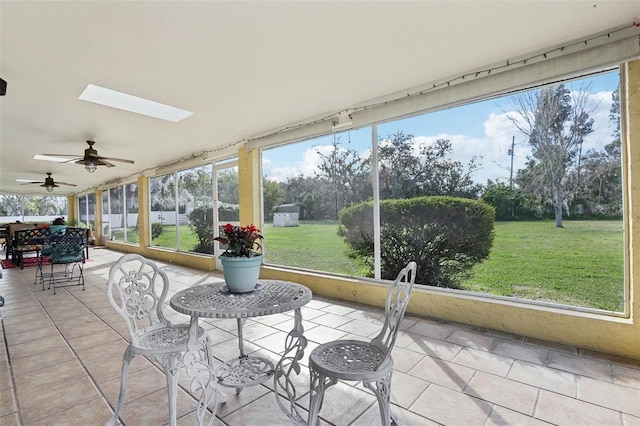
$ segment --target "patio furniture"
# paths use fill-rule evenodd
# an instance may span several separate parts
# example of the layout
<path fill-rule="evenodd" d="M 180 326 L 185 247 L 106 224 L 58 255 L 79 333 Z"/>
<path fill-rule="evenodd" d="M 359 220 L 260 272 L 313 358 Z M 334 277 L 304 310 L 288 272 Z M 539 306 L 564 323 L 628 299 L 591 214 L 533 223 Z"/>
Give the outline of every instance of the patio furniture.
<path fill-rule="evenodd" d="M 49 234 L 47 228 L 25 228 L 23 229 L 15 230 L 11 245 L 12 255 L 12 261 L 14 264 L 22 269 L 24 268 L 24 253 L 35 253 L 37 258 L 39 257 L 42 244 L 44 239 L 48 238 Z"/>
<path fill-rule="evenodd" d="M 125 254 L 110 268 L 107 286 L 107 293 L 110 304 L 124 319 L 128 327 L 130 342 L 124 353 L 121 374 L 121 383 L 118 401 L 112 417 L 106 421 L 105 425 L 115 425 L 123 407 L 128 379 L 128 371 L 131 360 L 137 355 L 150 356 L 162 365 L 166 376 L 168 394 L 170 425 L 177 425 L 176 414 L 178 374 L 188 350 L 189 332 L 193 331 L 193 344 L 190 349 L 201 357 L 207 365 L 211 366 L 210 341 L 203 328 L 199 327 L 190 328 L 189 324 L 172 325 L 165 317 L 162 310 L 169 288 L 169 278 L 154 262 L 136 254 Z"/>
<path fill-rule="evenodd" d="M 13 241 L 15 236 L 15 232 L 19 230 L 26 229 L 32 229 L 36 226 L 32 224 L 22 223 L 10 223 L 6 225 L 7 231 L 7 238 L 5 244 L 5 259 L 8 260 L 9 256 L 13 256 Z"/>
<path fill-rule="evenodd" d="M 85 289 L 83 269 L 85 261 L 86 232 L 76 232 L 71 228 L 67 228 L 64 235 L 51 235 L 49 238 L 51 244 L 49 250 L 50 271 L 48 275 L 49 281 L 49 289 L 53 284 L 53 294 L 56 294 L 56 287 L 61 287 L 75 285 L 81 285 Z M 56 265 L 63 265 L 63 269 L 59 270 Z"/>
<path fill-rule="evenodd" d="M 40 282 L 42 285 L 42 290 L 44 290 L 44 280 L 43 267 L 45 260 L 50 260 L 52 248 L 52 236 L 62 236 L 66 233 L 66 228 L 57 230 L 52 232 L 52 227 L 42 229 L 41 233 L 41 237 L 39 242 L 41 247 L 39 255 L 37 258 L 36 272 L 35 276 L 34 285 Z"/>
<path fill-rule="evenodd" d="M 374 392 L 378 401 L 382 425 L 390 426 L 391 421 L 390 402 L 393 365 L 391 354 L 396 338 L 399 326 L 403 318 L 412 291 L 417 266 L 415 262 L 410 262 L 399 274 L 388 290 L 385 307 L 385 320 L 381 332 L 370 342 L 355 340 L 337 340 L 320 345 L 311 352 L 309 359 L 309 365 L 311 372 L 309 417 L 308 426 L 315 426 L 322 404 L 325 390 L 340 380 L 353 381 L 362 381 L 364 386 Z"/>
<path fill-rule="evenodd" d="M 286 415 L 296 423 L 301 424 L 304 420 L 295 403 L 297 397 L 293 379 L 301 372 L 299 361 L 303 356 L 307 343 L 303 333 L 301 308 L 312 299 L 312 293 L 310 289 L 300 284 L 286 281 L 272 280 L 258 280 L 255 290 L 247 293 L 231 293 L 224 282 L 199 285 L 178 292 L 170 299 L 170 306 L 178 312 L 192 316 L 191 327 L 197 326 L 198 318 L 237 318 L 239 356 L 226 362 L 216 370 L 214 378 L 220 385 L 235 388 L 238 394 L 246 387 L 260 384 L 273 377 L 276 401 Z M 269 360 L 263 357 L 244 354 L 243 319 L 286 312 L 294 310 L 294 325 L 292 331 L 288 333 L 284 343 L 285 351 L 276 366 Z"/>

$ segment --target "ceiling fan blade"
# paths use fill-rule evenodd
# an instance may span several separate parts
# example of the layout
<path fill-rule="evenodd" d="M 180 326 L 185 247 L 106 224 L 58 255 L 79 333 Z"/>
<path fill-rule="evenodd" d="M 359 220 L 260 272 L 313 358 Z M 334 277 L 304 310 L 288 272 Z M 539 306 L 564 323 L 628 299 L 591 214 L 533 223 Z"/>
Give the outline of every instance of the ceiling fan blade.
<path fill-rule="evenodd" d="M 40 154 L 41 156 L 58 157 L 67 157 L 82 158 L 82 157 L 76 154 Z"/>
<path fill-rule="evenodd" d="M 130 164 L 134 164 L 134 161 L 132 160 L 123 159 L 110 157 L 105 157 L 99 156 L 97 157 L 101 160 L 105 160 L 121 162 Z"/>
<path fill-rule="evenodd" d="M 60 182 L 56 181 L 55 184 L 70 186 L 74 186 L 74 187 L 78 185 L 75 184 L 63 182 Z"/>
<path fill-rule="evenodd" d="M 44 182 L 40 181 L 34 181 L 30 182 L 26 182 L 20 184 L 22 185 L 39 184 L 44 184 Z"/>

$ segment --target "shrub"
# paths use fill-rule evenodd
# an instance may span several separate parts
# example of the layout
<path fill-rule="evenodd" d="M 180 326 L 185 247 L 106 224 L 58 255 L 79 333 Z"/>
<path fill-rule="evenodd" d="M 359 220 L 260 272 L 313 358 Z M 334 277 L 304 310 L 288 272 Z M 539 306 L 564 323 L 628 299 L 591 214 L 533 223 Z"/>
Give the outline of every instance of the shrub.
<path fill-rule="evenodd" d="M 460 280 L 465 277 L 473 265 L 488 257 L 494 236 L 495 209 L 484 202 L 467 199 L 441 196 L 394 200 L 385 200 L 380 202 L 381 216 L 381 274 L 383 279 L 394 279 L 397 273 L 412 259 L 418 263 L 416 283 L 442 287 L 457 288 Z M 340 217 L 341 223 L 339 233 L 353 250 L 364 258 L 373 272 L 373 202 L 365 202 L 342 210 Z"/>
<path fill-rule="evenodd" d="M 190 222 L 189 226 L 196 235 L 199 242 L 193 249 L 194 252 L 202 253 L 213 254 L 214 250 L 214 243 L 213 208 L 204 206 L 194 209 L 188 216 Z"/>
<path fill-rule="evenodd" d="M 158 222 L 153 222 L 152 225 L 151 229 L 152 235 L 152 240 L 158 238 L 163 232 L 164 227 L 163 227 L 162 223 Z"/>

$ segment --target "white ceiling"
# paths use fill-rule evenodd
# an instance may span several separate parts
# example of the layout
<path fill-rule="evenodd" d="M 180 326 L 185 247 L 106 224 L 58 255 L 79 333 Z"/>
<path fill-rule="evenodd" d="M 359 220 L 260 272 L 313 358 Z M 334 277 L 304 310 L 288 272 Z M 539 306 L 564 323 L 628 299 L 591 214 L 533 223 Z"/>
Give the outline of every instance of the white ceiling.
<path fill-rule="evenodd" d="M 38 185 L 22 186 L 15 179 L 43 180 L 50 171 L 55 180 L 78 184 L 71 192 L 82 191 L 205 151 L 235 152 L 239 141 L 366 103 L 370 100 L 489 65 L 640 21 L 640 1 L 487 1 L 267 2 L 170 1 L 164 2 L 106 2 L 0 1 L 0 77 L 8 82 L 7 95 L 0 98 L 0 192 L 45 193 Z M 190 110 L 194 115 L 177 124 L 82 101 L 77 98 L 89 83 Z M 86 139 L 94 139 L 99 155 L 136 160 L 134 165 L 119 163 L 113 168 L 100 168 L 91 175 L 80 165 L 33 160 L 35 153 L 83 154 Z M 54 194 L 66 194 L 70 190 L 61 186 Z"/>

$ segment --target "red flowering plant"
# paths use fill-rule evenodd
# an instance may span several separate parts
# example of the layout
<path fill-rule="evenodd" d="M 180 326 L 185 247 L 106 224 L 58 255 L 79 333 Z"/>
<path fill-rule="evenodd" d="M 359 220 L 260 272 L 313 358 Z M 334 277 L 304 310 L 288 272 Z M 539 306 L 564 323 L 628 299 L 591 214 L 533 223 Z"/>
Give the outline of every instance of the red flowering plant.
<path fill-rule="evenodd" d="M 260 254 L 255 251 L 254 248 L 261 249 L 261 245 L 258 241 L 263 239 L 260 230 L 252 224 L 246 227 L 238 226 L 228 223 L 222 228 L 223 235 L 213 239 L 227 246 L 225 251 L 221 256 L 232 257 L 245 257 L 249 258 Z"/>

